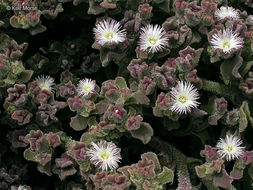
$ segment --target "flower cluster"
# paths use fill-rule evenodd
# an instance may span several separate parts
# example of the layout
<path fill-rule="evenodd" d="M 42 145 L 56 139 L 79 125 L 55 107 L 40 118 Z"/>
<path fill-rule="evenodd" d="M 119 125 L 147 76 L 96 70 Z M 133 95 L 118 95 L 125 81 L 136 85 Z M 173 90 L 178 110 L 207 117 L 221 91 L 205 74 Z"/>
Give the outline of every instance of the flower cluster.
<path fill-rule="evenodd" d="M 47 189 L 80 190 L 84 189 L 109 190 L 153 190 L 172 189 L 183 190 L 252 189 L 253 179 L 253 156 L 251 135 L 253 124 L 253 16 L 251 12 L 253 5 L 251 0 L 224 1 L 220 0 L 76 0 L 46 0 L 42 1 L 24 0 L 5 1 L 0 2 L 0 111 L 0 163 L 0 189 L 17 190 Z"/>

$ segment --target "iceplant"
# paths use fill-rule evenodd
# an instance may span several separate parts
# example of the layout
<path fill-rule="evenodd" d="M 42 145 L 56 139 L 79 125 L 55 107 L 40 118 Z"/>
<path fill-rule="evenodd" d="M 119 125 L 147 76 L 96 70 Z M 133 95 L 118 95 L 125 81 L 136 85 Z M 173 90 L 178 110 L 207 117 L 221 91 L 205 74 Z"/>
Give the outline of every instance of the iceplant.
<path fill-rule="evenodd" d="M 163 28 L 161 26 L 157 25 L 150 25 L 150 24 L 146 26 L 141 28 L 139 44 L 140 45 L 140 49 L 144 51 L 149 51 L 147 52 L 153 53 L 161 51 L 162 49 L 168 45 L 168 40 L 166 36 L 165 37 L 165 32 Z"/>
<path fill-rule="evenodd" d="M 100 168 L 104 171 L 108 171 L 108 169 L 113 170 L 117 169 L 118 167 L 118 163 L 119 163 L 121 159 L 120 150 L 115 144 L 111 142 L 107 142 L 103 140 L 97 143 L 97 144 L 93 142 L 91 143 L 92 147 L 87 151 L 87 155 L 90 159 L 91 163 Z"/>
<path fill-rule="evenodd" d="M 170 107 L 171 111 L 175 112 L 179 114 L 186 114 L 190 112 L 192 108 L 196 108 L 200 103 L 197 101 L 199 98 L 199 94 L 197 90 L 191 83 L 182 81 L 179 81 L 176 87 L 173 87 L 170 93 L 172 98 L 172 106 Z"/>
<path fill-rule="evenodd" d="M 212 35 L 210 42 L 213 49 L 220 50 L 224 52 L 225 54 L 230 53 L 235 50 L 237 50 L 243 47 L 243 40 L 240 36 L 239 38 L 239 34 L 234 32 L 230 29 L 223 29 Z"/>
<path fill-rule="evenodd" d="M 245 147 L 241 146 L 242 145 L 242 141 L 239 137 L 232 135 L 226 135 L 225 139 L 220 138 L 216 146 L 218 150 L 217 149 L 217 153 L 220 158 L 224 158 L 228 161 L 230 161 L 238 158 L 243 155 Z"/>
<path fill-rule="evenodd" d="M 37 81 L 38 85 L 41 90 L 45 90 L 49 91 L 54 92 L 54 88 L 52 87 L 55 83 L 54 84 L 54 79 L 51 77 L 47 75 L 46 76 L 42 75 L 38 76 L 35 80 Z"/>
<path fill-rule="evenodd" d="M 228 18 L 236 20 L 239 19 L 239 14 L 237 10 L 236 10 L 232 7 L 227 7 L 223 6 L 221 7 L 215 11 L 215 17 L 219 20 L 226 19 Z"/>
<path fill-rule="evenodd" d="M 121 42 L 125 41 L 126 37 L 126 31 L 125 29 L 121 29 L 121 27 L 120 23 L 115 20 L 111 19 L 101 20 L 98 24 L 96 24 L 93 30 L 94 32 L 96 41 L 102 46 L 103 46 L 106 44 L 117 44 Z"/>

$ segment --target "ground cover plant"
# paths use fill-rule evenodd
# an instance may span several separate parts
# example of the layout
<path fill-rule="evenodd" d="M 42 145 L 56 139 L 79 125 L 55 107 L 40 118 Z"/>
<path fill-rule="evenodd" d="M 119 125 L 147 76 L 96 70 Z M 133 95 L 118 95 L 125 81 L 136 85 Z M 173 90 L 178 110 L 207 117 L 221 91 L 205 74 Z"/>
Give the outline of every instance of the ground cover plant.
<path fill-rule="evenodd" d="M 253 67 L 253 2 L 249 0 L 1 0 L 0 7 L 0 190 L 19 190 L 182 190 L 253 190 Z"/>

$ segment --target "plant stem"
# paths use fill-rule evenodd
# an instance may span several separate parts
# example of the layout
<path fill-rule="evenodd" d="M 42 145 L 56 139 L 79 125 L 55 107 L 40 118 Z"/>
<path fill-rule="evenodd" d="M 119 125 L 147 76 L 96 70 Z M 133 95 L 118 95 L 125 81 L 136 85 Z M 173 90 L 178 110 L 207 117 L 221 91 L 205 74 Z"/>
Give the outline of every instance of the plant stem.
<path fill-rule="evenodd" d="M 229 99 L 233 101 L 236 95 L 238 95 L 238 92 L 237 92 L 233 90 L 229 87 L 221 84 L 217 82 L 209 81 L 211 80 L 202 79 L 203 85 L 202 89 L 213 93 L 217 95 L 224 96 L 224 97 Z"/>
<path fill-rule="evenodd" d="M 151 142 L 149 143 L 151 147 L 156 148 L 156 149 L 159 148 L 161 152 L 171 155 L 173 161 L 175 161 L 177 170 L 177 174 L 179 183 L 178 185 L 177 190 L 189 189 L 193 188 L 192 187 L 190 180 L 189 173 L 187 166 L 187 157 L 182 153 L 174 147 L 167 143 L 163 141 L 156 137 L 152 137 Z"/>

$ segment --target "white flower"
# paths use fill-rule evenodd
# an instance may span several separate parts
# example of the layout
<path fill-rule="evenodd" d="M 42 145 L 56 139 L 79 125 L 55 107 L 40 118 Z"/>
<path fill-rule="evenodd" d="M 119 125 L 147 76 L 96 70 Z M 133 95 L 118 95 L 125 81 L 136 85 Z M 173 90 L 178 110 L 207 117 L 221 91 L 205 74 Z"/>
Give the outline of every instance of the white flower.
<path fill-rule="evenodd" d="M 232 7 L 228 7 L 222 6 L 222 8 L 221 6 L 219 10 L 218 8 L 215 12 L 215 17 L 219 20 L 229 18 L 236 19 L 234 20 L 239 19 L 239 14 L 237 10 L 236 10 Z"/>
<path fill-rule="evenodd" d="M 193 85 L 188 82 L 185 82 L 181 81 L 179 82 L 178 82 L 177 86 L 172 88 L 171 92 L 172 102 L 171 111 L 176 112 L 180 114 L 184 113 L 185 115 L 187 112 L 191 112 L 192 107 L 193 108 L 196 108 L 199 104 L 200 103 L 196 101 L 199 97 L 198 91 L 197 90 Z"/>
<path fill-rule="evenodd" d="M 88 97 L 94 93 L 95 92 L 95 88 L 96 86 L 95 81 L 85 78 L 87 79 L 84 79 L 80 80 L 77 87 L 77 91 L 79 96 Z"/>
<path fill-rule="evenodd" d="M 249 18 L 249 22 L 253 24 L 253 15 L 250 15 Z"/>
<path fill-rule="evenodd" d="M 22 186 L 21 184 L 18 188 L 18 190 L 28 190 L 27 186 Z"/>
<path fill-rule="evenodd" d="M 154 26 L 149 24 L 149 25 L 146 26 L 141 28 L 139 46 L 140 44 L 140 49 L 144 51 L 148 50 L 149 52 L 154 53 L 159 51 L 163 49 L 168 43 L 168 41 L 167 37 L 163 36 L 165 35 L 165 32 L 163 28 L 158 25 L 156 25 Z"/>
<path fill-rule="evenodd" d="M 218 149 L 217 154 L 218 152 L 219 157 L 224 158 L 224 156 L 226 160 L 229 161 L 236 159 L 241 156 L 243 155 L 245 147 L 240 146 L 242 143 L 241 139 L 236 136 L 232 135 L 226 135 L 226 137 L 227 138 L 223 139 L 221 137 L 216 146 Z"/>
<path fill-rule="evenodd" d="M 56 83 L 54 83 L 54 79 L 52 77 L 48 76 L 40 75 L 42 76 L 38 76 L 35 80 L 37 81 L 38 85 L 41 90 L 45 90 L 49 91 L 54 92 L 54 88 L 51 87 Z"/>
<path fill-rule="evenodd" d="M 223 51 L 225 53 L 229 53 L 233 50 L 236 50 L 242 48 L 243 44 L 243 39 L 239 37 L 239 34 L 232 31 L 233 30 L 227 29 L 223 29 L 221 32 L 221 30 L 216 33 L 213 35 L 212 36 L 210 41 L 211 45 L 214 49 L 218 49 Z"/>
<path fill-rule="evenodd" d="M 99 44 L 103 46 L 105 44 L 117 44 L 124 41 L 126 38 L 126 33 L 125 29 L 120 30 L 121 26 L 120 23 L 112 19 L 108 19 L 106 20 L 100 21 L 95 27 L 93 30 L 95 35 L 95 38 Z"/>
<path fill-rule="evenodd" d="M 87 151 L 87 156 L 90 157 L 91 162 L 96 166 L 99 166 L 102 170 L 107 171 L 109 167 L 111 169 L 109 170 L 114 170 L 118 168 L 118 161 L 119 163 L 121 159 L 120 150 L 114 143 L 101 140 L 98 144 L 92 143 L 91 142 L 92 148 Z"/>

